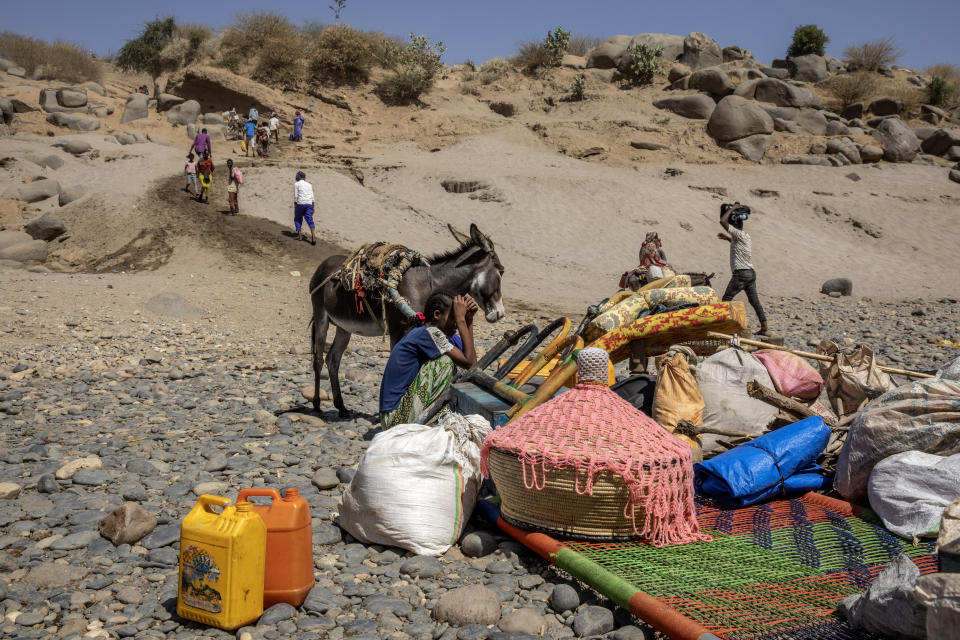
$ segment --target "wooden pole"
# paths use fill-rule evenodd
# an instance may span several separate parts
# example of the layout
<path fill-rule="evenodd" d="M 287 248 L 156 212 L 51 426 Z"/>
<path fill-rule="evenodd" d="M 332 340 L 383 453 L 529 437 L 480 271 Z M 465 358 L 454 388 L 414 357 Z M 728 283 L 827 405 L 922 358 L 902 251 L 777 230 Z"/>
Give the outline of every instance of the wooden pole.
<path fill-rule="evenodd" d="M 754 380 L 748 383 L 747 388 L 747 392 L 750 397 L 757 399 L 789 413 L 803 418 L 816 417 L 823 417 L 818 414 L 804 405 L 790 398 L 786 397 Z M 822 418 L 831 427 L 837 426 L 833 421 L 826 418 Z"/>
<path fill-rule="evenodd" d="M 766 349 L 770 349 L 788 352 L 805 358 L 827 362 L 832 362 L 834 358 L 826 355 L 798 350 L 789 349 L 779 345 L 775 345 L 746 338 L 739 338 L 740 342 L 747 345 Z M 877 364 L 880 370 L 890 374 L 900 375 L 917 378 L 933 378 L 933 375 L 924 373 L 894 368 Z M 731 340 L 733 336 L 716 332 L 708 332 L 707 336 L 711 338 Z"/>

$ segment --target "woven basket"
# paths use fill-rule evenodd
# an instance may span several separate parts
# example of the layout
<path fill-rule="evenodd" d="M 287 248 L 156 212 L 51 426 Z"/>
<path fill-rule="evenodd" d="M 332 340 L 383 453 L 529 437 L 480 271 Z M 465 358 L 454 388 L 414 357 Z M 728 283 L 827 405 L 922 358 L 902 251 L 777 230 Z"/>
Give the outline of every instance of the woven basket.
<path fill-rule="evenodd" d="M 586 484 L 587 472 L 581 471 L 577 483 L 577 470 L 571 467 L 548 471 L 543 489 L 529 489 L 524 485 L 523 467 L 516 455 L 497 449 L 491 449 L 488 462 L 491 476 L 502 499 L 501 514 L 506 521 L 518 527 L 552 533 L 565 538 L 602 541 L 636 539 L 633 519 L 623 517 L 630 491 L 619 475 L 606 471 L 595 473 L 591 495 L 577 493 L 576 486 L 582 491 Z M 636 520 L 642 524 L 645 516 L 643 509 L 636 507 Z"/>

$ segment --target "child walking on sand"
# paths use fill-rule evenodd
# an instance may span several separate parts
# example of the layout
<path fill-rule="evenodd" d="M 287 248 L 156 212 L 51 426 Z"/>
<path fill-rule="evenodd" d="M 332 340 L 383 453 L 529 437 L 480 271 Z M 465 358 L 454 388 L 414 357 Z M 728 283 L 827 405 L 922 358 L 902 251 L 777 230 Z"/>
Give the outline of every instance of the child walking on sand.
<path fill-rule="evenodd" d="M 215 168 L 210 156 L 209 151 L 205 151 L 198 167 L 200 187 L 200 192 L 198 199 L 200 202 L 209 203 L 210 190 L 212 185 L 212 174 Z"/>
<path fill-rule="evenodd" d="M 186 184 L 185 189 L 189 194 L 191 191 L 191 185 L 194 197 L 198 196 L 199 190 L 197 180 L 197 164 L 193 153 L 188 153 L 185 166 Z"/>
<path fill-rule="evenodd" d="M 239 170 L 234 168 L 233 159 L 227 159 L 228 180 L 228 184 L 227 188 L 229 208 L 232 215 L 237 216 L 239 211 L 238 198 L 239 187 L 242 183 L 242 175 Z"/>

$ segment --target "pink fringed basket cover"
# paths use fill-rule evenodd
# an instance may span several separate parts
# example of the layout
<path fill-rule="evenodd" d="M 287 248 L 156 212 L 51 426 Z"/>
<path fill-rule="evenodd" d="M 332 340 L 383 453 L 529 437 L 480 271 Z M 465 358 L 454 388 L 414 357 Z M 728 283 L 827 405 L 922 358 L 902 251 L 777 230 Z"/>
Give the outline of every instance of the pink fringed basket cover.
<path fill-rule="evenodd" d="M 525 486 L 531 490 L 543 489 L 550 470 L 572 467 L 578 471 L 586 471 L 586 486 L 576 488 L 578 493 L 591 495 L 594 475 L 605 470 L 614 473 L 622 478 L 631 493 L 623 517 L 633 520 L 635 534 L 650 541 L 655 546 L 710 540 L 710 536 L 700 533 L 694 505 L 693 469 L 690 447 L 673 436 L 654 421 L 602 384 L 578 384 L 573 389 L 530 411 L 513 422 L 491 432 L 484 441 L 481 457 L 481 472 L 489 478 L 488 457 L 492 448 L 516 454 L 522 466 Z M 642 523 L 637 522 L 636 507 L 640 507 L 644 515 Z"/>

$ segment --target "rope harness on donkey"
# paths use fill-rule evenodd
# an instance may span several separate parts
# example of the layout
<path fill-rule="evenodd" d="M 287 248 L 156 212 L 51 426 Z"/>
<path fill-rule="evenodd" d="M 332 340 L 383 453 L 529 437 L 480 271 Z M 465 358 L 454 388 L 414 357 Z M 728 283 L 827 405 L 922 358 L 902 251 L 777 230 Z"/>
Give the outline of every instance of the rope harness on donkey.
<path fill-rule="evenodd" d="M 418 319 L 418 314 L 398 291 L 402 278 L 408 269 L 415 266 L 429 266 L 428 260 L 421 254 L 402 245 L 382 242 L 364 245 L 348 257 L 338 270 L 331 274 L 309 292 L 311 296 L 330 281 L 336 279 L 343 290 L 353 292 L 357 315 L 362 315 L 365 309 L 370 316 L 380 327 L 386 334 L 386 309 L 385 302 L 388 298 L 408 320 Z M 381 296 L 381 318 L 376 317 L 367 298 L 370 292 L 379 292 Z"/>

